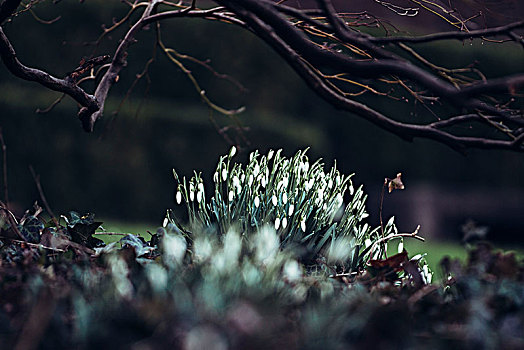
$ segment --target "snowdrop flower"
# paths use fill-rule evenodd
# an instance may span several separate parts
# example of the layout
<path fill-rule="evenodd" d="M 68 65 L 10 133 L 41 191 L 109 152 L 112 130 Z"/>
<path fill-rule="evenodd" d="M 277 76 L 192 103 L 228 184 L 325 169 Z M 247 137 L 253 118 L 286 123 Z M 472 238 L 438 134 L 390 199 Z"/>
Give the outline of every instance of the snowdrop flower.
<path fill-rule="evenodd" d="M 254 175 L 250 174 L 248 180 L 248 186 L 251 186 L 253 183 L 253 176 Z"/>
<path fill-rule="evenodd" d="M 335 206 L 337 210 L 340 206 L 341 206 L 343 202 L 343 198 L 341 193 L 338 193 L 335 200 Z"/>
<path fill-rule="evenodd" d="M 372 242 L 368 237 L 365 241 L 365 246 L 366 248 L 370 246 L 372 243 Z"/>
<path fill-rule="evenodd" d="M 234 195 L 233 191 L 229 191 L 228 198 L 230 202 L 233 201 Z"/>
<path fill-rule="evenodd" d="M 213 176 L 213 180 L 216 184 L 218 181 L 218 172 L 215 172 Z"/>
<path fill-rule="evenodd" d="M 283 204 L 287 204 L 288 198 L 287 193 L 283 193 L 283 199 L 282 197 L 283 203 Z"/>
<path fill-rule="evenodd" d="M 276 196 L 274 194 L 272 197 L 272 202 L 275 207 L 278 203 L 278 200 Z"/>
<path fill-rule="evenodd" d="M 284 177 L 282 181 L 284 189 L 285 187 L 286 189 L 289 183 L 288 177 Z"/>
<path fill-rule="evenodd" d="M 402 253 L 404 249 L 404 247 L 403 240 L 401 239 L 398 245 L 398 250 L 397 248 L 398 253 Z"/>
<path fill-rule="evenodd" d="M 254 200 L 254 204 L 256 208 L 258 208 L 260 204 L 260 200 L 258 196 L 256 196 Z"/>
<path fill-rule="evenodd" d="M 227 171 L 227 169 L 224 168 L 222 171 L 222 180 L 225 181 L 227 180 L 227 174 L 228 176 Z"/>
<path fill-rule="evenodd" d="M 235 175 L 233 178 L 232 185 L 233 183 L 233 187 L 238 187 L 236 188 L 240 187 L 240 181 L 238 177 L 238 176 Z"/>
<path fill-rule="evenodd" d="M 290 204 L 288 211 L 288 215 L 291 216 L 293 214 L 294 210 L 294 205 L 292 204 Z"/>
<path fill-rule="evenodd" d="M 235 146 L 232 146 L 231 150 L 230 148 L 229 156 L 232 157 L 235 155 L 237 150 Z"/>
<path fill-rule="evenodd" d="M 333 182 L 331 178 L 330 178 L 328 182 L 327 186 L 330 190 L 333 186 Z"/>
<path fill-rule="evenodd" d="M 270 160 L 271 160 L 274 154 L 274 151 L 271 149 L 268 153 L 267 159 Z"/>
<path fill-rule="evenodd" d="M 286 217 L 285 216 L 282 220 L 282 227 L 284 230 L 287 226 L 287 224 L 288 222 Z"/>
<path fill-rule="evenodd" d="M 275 229 L 276 230 L 278 230 L 280 226 L 281 221 L 280 218 L 277 217 L 275 220 L 275 225 L 274 223 Z"/>
<path fill-rule="evenodd" d="M 176 200 L 177 204 L 181 204 L 182 198 L 181 192 L 177 191 L 176 196 Z"/>
<path fill-rule="evenodd" d="M 301 226 L 301 230 L 304 232 L 306 232 L 306 224 L 305 220 L 302 220 L 300 226 Z"/>
<path fill-rule="evenodd" d="M 196 198 L 198 203 L 200 203 L 202 199 L 203 195 L 201 194 L 204 192 L 199 192 L 201 191 L 197 192 Z"/>
<path fill-rule="evenodd" d="M 257 164 L 256 164 L 253 171 L 254 176 L 257 176 L 260 172 L 260 166 Z"/>
<path fill-rule="evenodd" d="M 283 268 L 283 273 L 286 279 L 291 282 L 294 282 L 300 279 L 302 275 L 302 271 L 300 266 L 297 261 L 293 260 L 288 260 L 285 264 Z"/>
<path fill-rule="evenodd" d="M 195 197 L 194 191 L 192 189 L 190 192 L 190 201 L 194 201 Z"/>
<path fill-rule="evenodd" d="M 264 189 L 266 186 L 266 181 L 264 177 L 262 177 L 261 184 Z"/>

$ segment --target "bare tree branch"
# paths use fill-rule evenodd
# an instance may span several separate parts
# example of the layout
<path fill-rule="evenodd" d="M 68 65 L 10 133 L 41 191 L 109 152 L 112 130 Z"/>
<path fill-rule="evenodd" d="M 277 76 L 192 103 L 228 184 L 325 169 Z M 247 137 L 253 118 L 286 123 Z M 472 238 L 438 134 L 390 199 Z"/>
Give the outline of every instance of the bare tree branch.
<path fill-rule="evenodd" d="M 46 87 L 52 90 L 65 93 L 73 98 L 81 105 L 90 110 L 99 110 L 100 108 L 94 96 L 87 94 L 84 90 L 79 87 L 72 81 L 68 79 L 60 79 L 55 77 L 44 71 L 35 68 L 31 68 L 24 65 L 18 60 L 15 51 L 1 27 L 0 28 L 0 57 L 9 71 L 16 76 L 25 80 L 37 82 Z"/>
<path fill-rule="evenodd" d="M 126 2 L 131 8 L 123 18 L 104 31 L 96 42 L 96 47 L 106 34 L 128 22 L 130 27 L 122 38 L 93 94 L 89 94 L 77 85 L 85 79 L 94 79 L 93 74 L 79 81 L 70 77 L 58 79 L 42 70 L 27 67 L 18 61 L 15 51 L 0 26 L 0 56 L 11 73 L 23 79 L 37 82 L 48 88 L 69 95 L 81 105 L 79 116 L 86 131 L 92 131 L 95 123 L 101 116 L 111 87 L 118 81 L 119 74 L 125 66 L 129 47 L 137 40 L 137 35 L 146 25 L 170 19 L 187 18 L 198 18 L 228 23 L 250 31 L 263 40 L 287 62 L 315 93 L 335 107 L 355 114 L 407 140 L 417 137 L 433 139 L 460 151 L 470 148 L 497 148 L 524 151 L 524 114 L 522 109 L 524 94 L 524 74 L 521 70 L 511 75 L 490 79 L 475 65 L 449 69 L 442 64 L 419 54 L 411 45 L 450 40 L 470 40 L 477 39 L 496 41 L 501 37 L 514 44 L 524 45 L 521 32 L 524 27 L 524 20 L 492 28 L 468 31 L 468 22 L 477 16 L 463 16 L 440 2 L 417 2 L 420 8 L 404 8 L 381 1 L 375 1 L 404 18 L 415 16 L 424 11 L 457 28 L 456 31 L 435 33 L 421 36 L 390 35 L 390 31 L 399 32 L 394 25 L 366 12 L 352 13 L 338 13 L 330 0 L 316 0 L 317 7 L 296 8 L 275 0 L 213 0 L 218 6 L 201 9 L 197 7 L 197 0 L 172 2 L 158 0 Z M 359 97 L 364 94 L 393 101 L 411 101 L 422 106 L 427 117 L 414 120 L 386 114 Z M 187 58 L 157 39 L 157 45 L 187 76 L 208 105 L 224 114 L 235 113 L 219 107 L 208 99 L 190 70 L 180 60 Z M 0 6 L 0 25 L 12 16 L 21 1 L 6 0 Z M 473 136 L 460 134 L 461 127 L 477 124 L 483 130 L 496 131 L 495 136 L 486 136 L 480 131 Z M 374 37 L 366 30 L 371 26 L 379 26 L 386 33 Z M 143 11 L 138 19 L 131 20 L 138 9 Z M 209 69 L 205 62 L 189 59 Z"/>

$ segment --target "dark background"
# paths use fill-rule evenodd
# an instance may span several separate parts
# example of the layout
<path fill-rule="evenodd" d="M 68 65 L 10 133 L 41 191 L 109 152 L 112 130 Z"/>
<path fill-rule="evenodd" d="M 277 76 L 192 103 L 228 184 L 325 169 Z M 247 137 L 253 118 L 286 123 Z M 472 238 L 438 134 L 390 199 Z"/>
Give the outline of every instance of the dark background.
<path fill-rule="evenodd" d="M 337 111 L 319 98 L 261 41 L 249 33 L 233 26 L 196 20 L 181 19 L 163 23 L 163 38 L 169 47 L 203 60 L 209 59 L 218 72 L 232 75 L 245 86 L 247 92 L 195 65 L 185 61 L 213 101 L 228 108 L 246 107 L 246 111 L 235 118 L 225 117 L 209 110 L 201 101 L 187 77 L 158 51 L 149 71 L 151 84 L 142 79 L 119 108 L 130 86 L 154 51 L 154 27 L 139 34 L 138 43 L 129 50 L 129 66 L 122 72 L 119 82 L 111 91 L 103 119 L 98 122 L 92 135 L 84 133 L 76 116 L 78 106 L 67 97 L 48 114 L 36 114 L 35 109 L 48 107 L 60 94 L 14 77 L 0 64 L 0 123 L 7 146 L 10 204 L 19 214 L 40 198 L 28 167 L 32 166 L 41 177 L 42 186 L 50 204 L 57 214 L 70 211 L 93 212 L 101 218 L 160 225 L 166 209 L 174 206 L 174 185 L 171 169 L 175 168 L 180 175 L 191 176 L 193 169 L 203 172 L 209 181 L 219 156 L 230 149 L 230 139 L 242 146 L 245 151 L 283 148 L 286 155 L 309 146 L 311 159 L 322 157 L 330 167 L 336 158 L 339 169 L 346 173 L 355 173 L 354 182 L 363 185 L 369 195 L 368 206 L 372 223 L 377 224 L 380 191 L 383 180 L 402 172 L 406 190 L 385 196 L 384 216 L 395 215 L 400 230 L 411 231 L 420 223 L 422 235 L 453 239 L 461 238 L 460 226 L 470 219 L 490 228 L 489 238 L 504 242 L 523 243 L 524 207 L 524 158 L 522 154 L 506 151 L 471 151 L 465 156 L 432 141 L 417 140 L 413 143 L 406 142 L 350 114 Z M 111 25 L 113 18 L 121 18 L 127 8 L 119 2 L 89 1 L 82 4 L 76 2 L 44 3 L 34 7 L 35 13 L 46 21 L 61 14 L 61 19 L 50 25 L 39 23 L 26 11 L 5 28 L 23 64 L 44 68 L 56 76 L 64 76 L 75 68 L 82 57 L 91 55 L 95 46 L 90 44 L 101 34 L 101 24 Z M 476 61 L 493 76 L 524 71 L 523 49 L 513 44 L 497 45 L 476 41 L 472 43 L 452 42 L 420 48 L 426 56 L 453 68 Z M 417 118 L 417 107 L 393 105 L 387 100 L 375 100 L 373 106 L 403 118 Z M 95 53 L 100 54 L 112 53 L 127 26 L 107 36 Z M 217 131 L 225 127 L 228 137 Z M 237 159 L 247 158 L 244 152 Z"/>

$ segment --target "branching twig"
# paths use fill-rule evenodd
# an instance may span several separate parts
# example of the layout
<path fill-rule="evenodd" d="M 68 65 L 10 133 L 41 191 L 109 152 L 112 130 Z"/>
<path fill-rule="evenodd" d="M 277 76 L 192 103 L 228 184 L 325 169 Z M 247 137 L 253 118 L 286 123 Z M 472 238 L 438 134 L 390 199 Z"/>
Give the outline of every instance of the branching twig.
<path fill-rule="evenodd" d="M 40 181 L 40 176 L 36 174 L 32 166 L 30 164 L 29 168 L 32 175 L 34 181 L 37 187 L 38 192 L 46 210 L 51 217 L 55 223 L 55 224 L 58 228 L 58 220 L 57 220 L 55 215 L 51 209 L 44 194 Z"/>

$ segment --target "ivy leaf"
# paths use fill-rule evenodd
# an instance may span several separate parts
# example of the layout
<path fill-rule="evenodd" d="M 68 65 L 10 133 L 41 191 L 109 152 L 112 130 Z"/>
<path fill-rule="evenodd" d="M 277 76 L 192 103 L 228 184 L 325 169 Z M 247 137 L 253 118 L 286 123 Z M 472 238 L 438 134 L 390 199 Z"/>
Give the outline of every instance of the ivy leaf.
<path fill-rule="evenodd" d="M 98 227 L 103 223 L 101 222 L 93 222 L 89 224 L 79 222 L 72 226 L 68 226 L 68 231 L 71 236 L 73 242 L 75 242 L 87 247 L 90 248 L 100 247 L 104 245 L 103 241 L 97 238 L 93 237 L 93 235 Z"/>
<path fill-rule="evenodd" d="M 18 229 L 24 238 L 30 243 L 39 243 L 42 230 L 44 229 L 44 225 L 37 217 L 33 216 L 29 216 L 21 225 L 18 225 Z"/>

